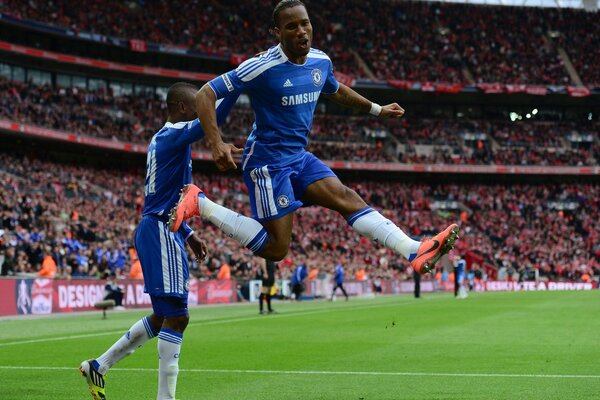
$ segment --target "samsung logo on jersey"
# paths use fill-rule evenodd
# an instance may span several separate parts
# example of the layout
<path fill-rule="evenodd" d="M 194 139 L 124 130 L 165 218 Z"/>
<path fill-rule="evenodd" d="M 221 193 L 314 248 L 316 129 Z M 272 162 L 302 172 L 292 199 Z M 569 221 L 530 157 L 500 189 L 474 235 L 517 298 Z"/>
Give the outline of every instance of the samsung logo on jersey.
<path fill-rule="evenodd" d="M 289 96 L 283 96 L 281 100 L 282 106 L 290 106 L 294 105 L 305 104 L 315 102 L 319 99 L 320 91 L 314 91 L 312 92 L 306 93 Z"/>

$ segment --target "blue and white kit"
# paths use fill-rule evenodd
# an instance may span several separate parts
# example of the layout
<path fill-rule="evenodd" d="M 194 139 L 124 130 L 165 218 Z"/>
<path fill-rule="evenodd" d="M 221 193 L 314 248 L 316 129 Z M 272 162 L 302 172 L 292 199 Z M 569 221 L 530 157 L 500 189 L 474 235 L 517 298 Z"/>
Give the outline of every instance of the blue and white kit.
<path fill-rule="evenodd" d="M 330 168 L 309 152 L 305 151 L 316 105 L 320 94 L 335 94 L 340 87 L 334 76 L 331 60 L 324 52 L 311 48 L 303 65 L 290 62 L 279 44 L 260 55 L 246 61 L 237 68 L 218 77 L 209 82 L 218 99 L 244 92 L 250 96 L 256 119 L 245 146 L 242 163 L 245 184 L 248 189 L 254 219 L 264 221 L 279 218 L 303 206 L 301 199 L 307 187 L 318 180 L 335 175 Z"/>
<path fill-rule="evenodd" d="M 176 233 L 171 233 L 167 226 L 169 210 L 176 205 L 181 188 L 192 181 L 191 144 L 205 136 L 199 120 L 173 123 L 168 122 L 154 135 L 148 148 L 146 169 L 145 198 L 143 217 L 135 233 L 135 245 L 142 268 L 146 292 L 153 296 L 171 296 L 187 299 L 188 294 L 189 276 L 188 260 L 185 248 L 185 242 L 193 232 L 184 222 Z M 234 95 L 227 97 L 217 104 L 217 123 L 222 123 L 235 103 L 238 96 Z"/>

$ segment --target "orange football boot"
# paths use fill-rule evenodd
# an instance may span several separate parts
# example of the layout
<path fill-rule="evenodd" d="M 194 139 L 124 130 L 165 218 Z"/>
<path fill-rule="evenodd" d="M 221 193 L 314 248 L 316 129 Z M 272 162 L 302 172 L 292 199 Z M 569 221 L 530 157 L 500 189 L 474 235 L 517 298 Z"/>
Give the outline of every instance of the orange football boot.
<path fill-rule="evenodd" d="M 457 224 L 452 224 L 443 231 L 439 233 L 432 238 L 424 238 L 421 242 L 416 257 L 411 261 L 411 265 L 416 272 L 423 274 L 431 272 L 435 266 L 436 262 L 444 255 L 448 253 L 454 246 L 455 241 L 459 238 L 458 234 L 459 228 Z"/>
<path fill-rule="evenodd" d="M 183 187 L 180 193 L 180 197 L 177 205 L 170 210 L 169 215 L 168 226 L 171 232 L 176 232 L 179 228 L 184 220 L 200 215 L 198 200 L 198 194 L 203 191 L 193 184 L 188 184 Z"/>

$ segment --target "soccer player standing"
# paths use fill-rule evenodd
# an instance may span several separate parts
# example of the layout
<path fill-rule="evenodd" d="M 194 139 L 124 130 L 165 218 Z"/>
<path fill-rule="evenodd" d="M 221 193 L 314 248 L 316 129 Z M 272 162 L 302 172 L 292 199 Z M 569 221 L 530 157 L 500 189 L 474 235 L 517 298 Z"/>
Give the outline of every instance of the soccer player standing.
<path fill-rule="evenodd" d="M 212 202 L 194 185 L 185 187 L 177 207 L 172 210 L 169 223 L 171 230 L 176 230 L 184 219 L 201 214 L 261 257 L 277 261 L 285 257 L 290 245 L 294 211 L 305 204 L 319 205 L 339 212 L 354 230 L 404 256 L 419 273 L 426 273 L 432 270 L 438 259 L 452 248 L 458 236 L 458 226 L 454 223 L 434 237 L 415 242 L 391 221 L 366 204 L 356 192 L 342 184 L 330 168 L 305 149 L 317 101 L 321 95 L 338 104 L 369 113 L 380 118 L 401 118 L 405 111 L 396 103 L 381 106 L 368 100 L 350 88 L 336 81 L 331 60 L 324 52 L 312 48 L 312 27 L 305 5 L 300 0 L 282 0 L 273 10 L 273 30 L 280 44 L 241 64 L 238 68 L 219 76 L 203 86 L 196 96 L 197 109 L 217 167 L 222 170 L 236 169 L 232 154 L 238 152 L 231 145 L 224 143 L 219 132 L 214 107 L 215 101 L 230 95 L 245 92 L 250 95 L 256 119 L 243 152 L 242 165 L 244 181 L 248 189 L 254 220 L 243 217 Z"/>
<path fill-rule="evenodd" d="M 276 263 L 270 260 L 266 260 L 261 258 L 259 262 L 259 272 L 260 278 L 262 282 L 261 292 L 259 296 L 259 314 L 265 314 L 267 313 L 271 314 L 276 312 L 273 310 L 271 302 L 272 300 L 272 291 L 275 284 L 275 272 L 278 267 Z M 263 305 L 266 300 L 267 310 L 266 312 Z"/>
<path fill-rule="evenodd" d="M 291 282 L 292 292 L 296 301 L 300 301 L 303 293 L 305 289 L 305 281 L 308 276 L 308 269 L 306 265 L 305 258 L 304 256 L 300 257 L 301 261 L 296 267 L 293 274 L 291 278 Z"/>
<path fill-rule="evenodd" d="M 344 270 L 342 265 L 341 262 L 336 264 L 334 274 L 334 284 L 331 296 L 331 300 L 333 301 L 337 288 L 339 287 L 344 295 L 346 299 L 347 302 L 349 298 L 347 293 L 343 285 L 344 279 Z"/>
<path fill-rule="evenodd" d="M 190 144 L 204 137 L 204 133 L 198 120 L 194 100 L 197 87 L 187 83 L 176 83 L 169 88 L 167 96 L 168 121 L 153 137 L 147 151 L 145 190 L 145 200 L 142 219 L 136 230 L 134 240 L 143 272 L 145 290 L 151 297 L 153 313 L 136 322 L 126 333 L 103 354 L 97 358 L 81 362 L 80 370 L 87 382 L 93 398 L 97 400 L 106 398 L 105 389 L 105 375 L 112 366 L 151 339 L 158 336 L 159 373 L 157 400 L 175 399 L 179 357 L 184 332 L 189 320 L 187 305 L 189 282 L 189 273 L 185 242 L 189 245 L 199 261 L 206 256 L 206 244 L 185 223 L 174 233 L 167 228 L 168 210 L 176 204 L 180 187 L 191 182 L 192 169 Z M 232 96 L 219 103 L 217 111 L 219 121 L 223 121 L 238 97 Z"/>
<path fill-rule="evenodd" d="M 456 255 L 453 263 L 454 269 L 454 294 L 456 298 L 461 299 L 466 299 L 468 296 L 467 292 L 464 286 L 464 282 L 466 266 L 466 260 L 459 255 Z"/>

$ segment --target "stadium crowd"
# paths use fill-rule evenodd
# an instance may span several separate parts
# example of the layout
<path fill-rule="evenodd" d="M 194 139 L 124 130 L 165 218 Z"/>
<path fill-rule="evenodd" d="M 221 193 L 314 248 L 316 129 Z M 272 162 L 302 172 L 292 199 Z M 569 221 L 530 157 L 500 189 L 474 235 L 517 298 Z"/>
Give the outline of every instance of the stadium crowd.
<path fill-rule="evenodd" d="M 354 161 L 421 163 L 449 163 L 513 165 L 596 165 L 600 157 L 600 147 L 592 142 L 574 150 L 567 138 L 571 134 L 585 133 L 597 138 L 600 127 L 598 123 L 582 124 L 574 122 L 508 122 L 489 120 L 423 119 L 417 117 L 383 122 L 364 116 L 343 116 L 318 113 L 312 127 L 309 149 L 323 159 Z M 113 140 L 147 144 L 157 128 L 164 124 L 165 105 L 156 93 L 115 96 L 110 90 L 89 90 L 76 87 L 56 87 L 8 80 L 0 77 L 0 118 L 78 134 Z M 251 110 L 243 107 L 235 107 L 222 129 L 224 137 L 238 146 L 243 146 L 254 116 Z M 483 135 L 484 140 L 466 140 L 465 135 Z M 415 145 L 429 145 L 425 152 L 414 152 Z M 197 150 L 207 151 L 206 143 L 201 142 L 193 146 Z M 396 145 L 403 145 L 404 149 L 398 150 Z"/>
<path fill-rule="evenodd" d="M 597 51 L 594 46 L 600 39 L 600 25 L 597 23 L 598 19 L 598 12 L 582 12 L 578 10 L 564 9 L 559 13 L 555 13 L 549 30 L 558 35 L 558 40 L 560 44 L 568 54 L 572 62 L 580 77 L 584 83 L 593 87 L 600 87 L 600 69 L 596 67 L 600 64 L 600 52 Z M 575 24 L 570 21 L 577 21 Z"/>
<path fill-rule="evenodd" d="M 463 234 L 456 250 L 460 255 L 471 254 L 477 261 L 470 266 L 477 271 L 485 264 L 507 272 L 511 276 L 536 271 L 542 279 L 580 279 L 584 276 L 597 277 L 600 271 L 600 186 L 595 184 L 565 184 L 511 185 L 455 184 L 433 185 L 354 180 L 347 183 L 367 201 L 415 237 L 432 234 L 449 222 L 460 220 Z M 129 275 L 137 257 L 131 241 L 143 207 L 143 170 L 109 169 L 53 160 L 51 155 L 13 154 L 2 152 L 0 156 L 0 246 L 7 260 L 2 267 L 2 274 L 37 274 L 42 276 L 67 278 L 100 276 L 110 270 L 121 276 Z M 343 257 L 348 260 L 346 268 L 351 277 L 360 271 L 373 278 L 407 278 L 410 274 L 408 263 L 386 249 L 378 247 L 349 228 L 341 216 L 320 208 L 304 208 L 297 213 L 290 252 L 282 264 L 281 277 L 289 276 L 300 254 L 306 255 L 309 268 L 330 272 L 337 261 Z M 226 263 L 236 279 L 252 278 L 256 272 L 256 263 L 251 254 L 212 225 L 196 219 L 192 224 L 209 244 L 209 258 L 202 264 L 191 261 L 192 273 L 201 278 L 215 276 Z M 250 209 L 240 176 L 195 173 L 193 178 L 211 198 L 247 215 Z"/>
<path fill-rule="evenodd" d="M 380 1 L 334 0 L 306 0 L 315 30 L 315 47 L 321 48 L 330 54 L 338 71 L 357 78 L 393 79 L 463 83 L 545 84 L 558 85 L 572 84 L 572 80 L 560 55 L 560 49 L 564 47 L 585 85 L 600 85 L 598 52 L 593 49 L 599 38 L 598 13 L 581 10 L 528 7 L 487 6 L 429 2 L 388 2 L 385 6 L 386 12 L 369 12 L 382 6 Z M 0 10 L 14 16 L 70 28 L 76 31 L 91 31 L 98 34 L 185 47 L 211 55 L 227 56 L 231 54 L 252 55 L 271 46 L 274 40 L 268 27 L 273 3 L 267 0 L 248 2 L 221 0 L 207 4 L 196 0 L 186 4 L 186 13 L 172 12 L 169 2 L 127 2 L 94 0 L 83 2 L 68 0 L 53 2 L 7 0 L 0 5 Z"/>

